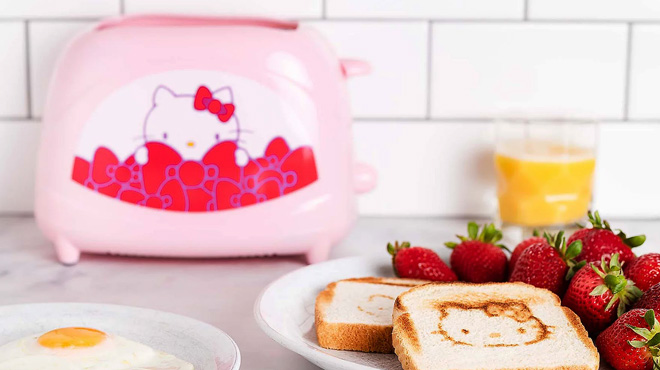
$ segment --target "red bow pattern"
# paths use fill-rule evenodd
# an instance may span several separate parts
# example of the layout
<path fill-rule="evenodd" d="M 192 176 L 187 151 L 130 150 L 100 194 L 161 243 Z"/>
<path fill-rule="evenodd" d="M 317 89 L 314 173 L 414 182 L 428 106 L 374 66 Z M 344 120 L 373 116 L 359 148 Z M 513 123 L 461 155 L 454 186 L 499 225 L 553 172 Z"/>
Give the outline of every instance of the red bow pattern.
<path fill-rule="evenodd" d="M 313 150 L 309 145 L 291 149 L 285 139 L 277 137 L 269 143 L 262 157 L 251 159 L 247 165 L 241 168 L 235 162 L 236 143 L 229 141 L 220 142 L 210 149 L 201 160 L 184 160 L 174 148 L 159 142 L 148 142 L 149 161 L 144 166 L 137 163 L 133 155 L 122 161 L 113 151 L 105 147 L 98 147 L 90 161 L 79 157 L 75 158 L 72 175 L 73 180 L 94 191 L 109 197 L 147 207 L 172 211 L 203 212 L 239 208 L 268 201 L 284 196 L 314 183 L 318 178 Z"/>
<path fill-rule="evenodd" d="M 224 123 L 228 121 L 233 115 L 235 108 L 234 104 L 230 103 L 223 104 L 220 100 L 214 98 L 210 90 L 204 86 L 200 86 L 197 91 L 194 100 L 194 108 L 199 111 L 207 110 L 213 114 L 217 115 L 219 120 Z"/>

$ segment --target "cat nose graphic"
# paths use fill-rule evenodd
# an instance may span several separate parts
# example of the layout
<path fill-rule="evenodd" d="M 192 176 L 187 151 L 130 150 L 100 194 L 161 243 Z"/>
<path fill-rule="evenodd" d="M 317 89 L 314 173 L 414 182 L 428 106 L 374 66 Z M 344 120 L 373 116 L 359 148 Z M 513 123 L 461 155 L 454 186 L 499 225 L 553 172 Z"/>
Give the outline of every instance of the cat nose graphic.
<path fill-rule="evenodd" d="M 189 147 L 194 147 L 195 143 L 193 141 L 189 141 L 185 144 Z"/>

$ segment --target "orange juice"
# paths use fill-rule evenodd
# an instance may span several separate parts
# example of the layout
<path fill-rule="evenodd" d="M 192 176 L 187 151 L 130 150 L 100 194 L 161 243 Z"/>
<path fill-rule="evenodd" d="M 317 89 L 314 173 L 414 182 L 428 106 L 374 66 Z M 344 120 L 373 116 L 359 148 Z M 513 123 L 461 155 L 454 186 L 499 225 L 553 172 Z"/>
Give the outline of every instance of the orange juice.
<path fill-rule="evenodd" d="M 495 161 L 500 218 L 503 222 L 532 227 L 567 224 L 578 220 L 587 212 L 592 196 L 592 180 L 595 167 L 595 159 L 593 151 L 576 147 L 568 147 L 540 141 L 518 141 L 504 143 L 496 150 Z"/>

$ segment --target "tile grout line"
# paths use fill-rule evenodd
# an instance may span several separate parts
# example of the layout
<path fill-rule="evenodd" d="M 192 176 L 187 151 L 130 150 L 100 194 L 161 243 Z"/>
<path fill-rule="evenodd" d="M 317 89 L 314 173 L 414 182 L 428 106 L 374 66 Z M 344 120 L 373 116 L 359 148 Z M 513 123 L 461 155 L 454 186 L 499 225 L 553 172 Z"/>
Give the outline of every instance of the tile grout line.
<path fill-rule="evenodd" d="M 118 10 L 120 10 L 120 14 L 123 15 L 125 14 L 125 0 L 119 0 L 120 9 Z"/>
<path fill-rule="evenodd" d="M 426 85 L 427 91 L 426 118 L 429 119 L 431 118 L 432 104 L 432 88 L 433 64 L 432 66 L 433 58 L 433 23 L 428 21 L 427 42 L 427 81 Z"/>
<path fill-rule="evenodd" d="M 523 7 L 524 5 L 523 12 L 523 19 L 524 21 L 528 21 L 529 19 L 529 1 L 531 0 L 524 0 L 524 2 Z"/>
<path fill-rule="evenodd" d="M 27 101 L 26 105 L 27 111 L 27 119 L 32 119 L 32 102 L 31 81 L 30 44 L 29 20 L 24 21 L 25 52 L 25 59 L 26 81 L 26 97 Z"/>
<path fill-rule="evenodd" d="M 395 22 L 413 22 L 428 21 L 438 23 L 484 23 L 488 24 L 507 23 L 525 23 L 519 18 L 504 18 L 490 19 L 468 18 L 430 18 L 418 17 L 398 18 L 394 17 L 390 18 L 338 17 L 330 17 L 326 18 L 333 21 L 344 22 L 380 23 Z M 660 24 L 660 19 L 634 19 L 636 20 L 625 19 L 553 19 L 536 18 L 527 20 L 531 23 L 554 24 L 626 24 L 630 23 L 641 24 Z M 106 16 L 74 17 L 57 17 L 12 17 L 0 18 L 0 23 L 5 22 L 29 21 L 38 22 L 88 21 L 99 21 Z M 307 21 L 319 20 L 319 17 L 297 17 L 296 20 Z"/>
<path fill-rule="evenodd" d="M 322 19 L 327 19 L 327 0 L 322 0 Z"/>
<path fill-rule="evenodd" d="M 629 119 L 630 101 L 630 85 L 632 65 L 633 39 L 633 23 L 628 23 L 627 31 L 626 58 L 625 66 L 624 87 L 624 96 L 623 117 L 624 121 Z"/>

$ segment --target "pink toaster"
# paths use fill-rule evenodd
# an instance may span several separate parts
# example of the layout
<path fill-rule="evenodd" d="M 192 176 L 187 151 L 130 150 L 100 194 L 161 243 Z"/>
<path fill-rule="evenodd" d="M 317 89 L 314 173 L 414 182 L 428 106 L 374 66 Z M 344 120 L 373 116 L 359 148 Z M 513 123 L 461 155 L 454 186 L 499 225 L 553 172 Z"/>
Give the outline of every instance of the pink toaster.
<path fill-rule="evenodd" d="M 51 83 L 44 116 L 36 186 L 36 218 L 41 229 L 53 243 L 61 263 L 76 264 L 81 252 L 170 257 L 222 257 L 304 253 L 311 264 L 326 259 L 331 246 L 347 233 L 356 216 L 355 194 L 373 188 L 376 174 L 369 166 L 353 164 L 351 122 L 345 78 L 369 72 L 368 64 L 353 60 L 339 60 L 318 32 L 293 22 L 253 19 L 158 16 L 135 16 L 106 20 L 73 41 L 61 57 Z"/>

